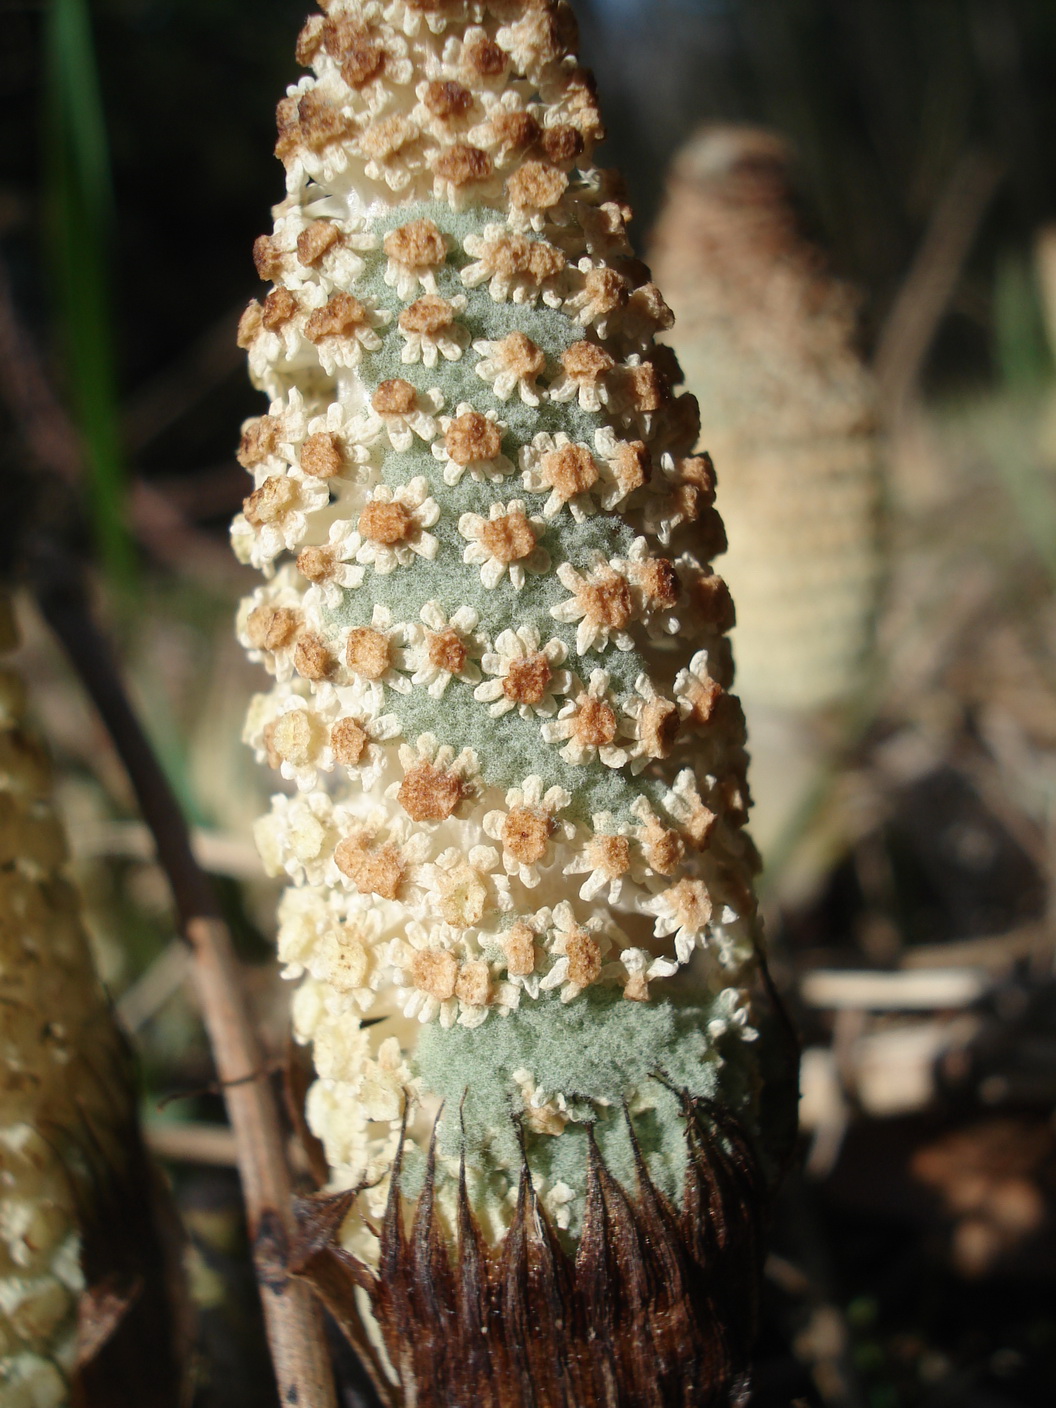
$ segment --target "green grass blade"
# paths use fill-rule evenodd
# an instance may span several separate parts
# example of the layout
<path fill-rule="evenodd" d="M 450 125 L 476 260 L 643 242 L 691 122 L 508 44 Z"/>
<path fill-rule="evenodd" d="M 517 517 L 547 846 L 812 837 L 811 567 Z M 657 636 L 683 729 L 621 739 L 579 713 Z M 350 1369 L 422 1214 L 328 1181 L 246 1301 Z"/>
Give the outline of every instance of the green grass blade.
<path fill-rule="evenodd" d="M 994 286 L 993 313 L 995 362 L 1004 384 L 1013 392 L 1035 391 L 1049 383 L 1053 373 L 1053 363 L 1046 336 L 1043 307 L 1035 275 L 1029 260 L 1013 254 L 1005 256 L 997 266 Z"/>
<path fill-rule="evenodd" d="M 108 262 L 114 208 L 106 133 L 86 0 L 51 0 L 46 26 L 46 173 L 51 262 L 58 311 L 65 339 L 69 390 L 88 465 L 88 490 L 98 552 L 106 574 L 114 586 L 129 591 L 134 583 L 135 559 L 125 522 L 126 486 L 117 398 Z"/>

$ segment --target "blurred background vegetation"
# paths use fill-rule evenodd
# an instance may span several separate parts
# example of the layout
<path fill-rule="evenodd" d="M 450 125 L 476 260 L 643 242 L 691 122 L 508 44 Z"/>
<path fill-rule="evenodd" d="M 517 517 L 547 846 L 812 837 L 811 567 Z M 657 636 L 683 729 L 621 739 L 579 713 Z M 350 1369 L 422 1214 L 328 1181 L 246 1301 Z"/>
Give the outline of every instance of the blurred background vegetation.
<path fill-rule="evenodd" d="M 805 1172 L 786 1189 L 769 1270 L 767 1324 L 754 1403 L 996 1408 L 1051 1403 L 1055 1360 L 1056 992 L 1053 975 L 1056 766 L 1056 417 L 1051 342 L 1056 322 L 1056 84 L 1056 7 L 1048 0 L 585 0 L 575 6 L 611 133 L 602 158 L 625 169 L 641 245 L 660 206 L 667 162 L 700 122 L 754 122 L 781 132 L 798 152 L 806 218 L 837 269 L 861 289 L 863 351 L 880 374 L 887 431 L 887 591 L 858 695 L 814 724 L 826 744 L 815 787 L 763 879 L 775 969 L 805 1033 Z M 242 419 L 261 410 L 233 341 L 238 312 L 258 289 L 249 252 L 283 186 L 272 152 L 274 104 L 297 72 L 291 55 L 304 0 L 0 0 L 0 385 L 0 478 L 5 486 L 0 552 L 15 563 L 34 525 L 45 524 L 97 563 L 100 596 L 145 719 L 225 893 L 270 1051 L 284 1056 L 284 996 L 269 964 L 274 889 L 259 876 L 247 834 L 269 786 L 237 740 L 255 677 L 232 640 L 233 603 L 254 581 L 226 552 L 226 524 L 247 489 L 233 453 Z M 265 1403 L 268 1382 L 222 1114 L 165 895 L 122 777 L 90 712 L 27 605 L 22 617 L 37 709 L 60 763 L 77 872 L 88 897 L 105 973 L 143 1054 L 144 1107 L 180 1194 L 200 1323 L 199 1404 Z M 25 392 L 34 348 L 44 382 Z M 877 997 L 877 975 L 904 980 Z"/>

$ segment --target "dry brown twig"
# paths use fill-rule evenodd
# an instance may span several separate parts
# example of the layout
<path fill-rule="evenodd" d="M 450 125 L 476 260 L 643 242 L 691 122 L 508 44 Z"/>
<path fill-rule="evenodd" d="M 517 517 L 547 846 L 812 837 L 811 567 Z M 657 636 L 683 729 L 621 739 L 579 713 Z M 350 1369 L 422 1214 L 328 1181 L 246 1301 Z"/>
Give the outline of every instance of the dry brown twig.
<path fill-rule="evenodd" d="M 242 358 L 236 342 L 237 323 L 244 305 L 244 299 L 204 330 L 194 343 L 161 371 L 134 392 L 124 410 L 123 420 L 126 442 L 133 452 L 150 444 L 191 409 L 226 376 L 242 369 Z"/>
<path fill-rule="evenodd" d="M 141 823 L 133 821 L 103 822 L 94 821 L 89 825 L 71 826 L 69 839 L 73 856 L 77 859 L 117 858 L 150 862 L 154 856 L 154 846 L 148 829 Z M 259 855 L 251 842 L 231 833 L 195 827 L 191 832 L 191 843 L 199 863 L 208 873 L 245 881 L 260 881 L 265 874 Z"/>
<path fill-rule="evenodd" d="M 954 169 L 933 210 L 927 229 L 882 329 L 873 364 L 890 425 L 904 413 L 912 399 L 928 350 L 957 286 L 982 219 L 1004 173 L 1002 165 L 988 153 L 971 150 L 965 153 Z"/>
<path fill-rule="evenodd" d="M 0 394 L 7 403 L 25 443 L 35 459 L 66 484 L 78 484 L 83 476 L 83 453 L 78 434 L 45 371 L 36 347 L 20 320 L 5 266 L 0 258 Z M 225 548 L 191 526 L 174 502 L 151 485 L 137 479 L 129 485 L 129 514 L 136 537 L 155 558 L 170 567 L 185 570 L 190 563 L 207 566 L 211 580 L 229 580 L 239 572 Z"/>
<path fill-rule="evenodd" d="M 332 1375 L 319 1312 L 310 1291 L 286 1275 L 286 1252 L 295 1230 L 292 1186 L 276 1104 L 269 1088 L 263 1055 L 244 998 L 238 962 L 209 880 L 194 858 L 189 833 L 176 799 L 124 691 L 107 643 L 92 620 L 81 583 L 63 558 L 42 549 L 34 563 L 34 586 L 43 614 L 61 642 L 74 669 L 97 708 L 132 783 L 143 816 L 154 837 L 158 859 L 169 880 L 181 932 L 191 949 L 197 992 L 235 1138 L 253 1256 L 281 1402 L 327 1408 L 335 1404 Z"/>

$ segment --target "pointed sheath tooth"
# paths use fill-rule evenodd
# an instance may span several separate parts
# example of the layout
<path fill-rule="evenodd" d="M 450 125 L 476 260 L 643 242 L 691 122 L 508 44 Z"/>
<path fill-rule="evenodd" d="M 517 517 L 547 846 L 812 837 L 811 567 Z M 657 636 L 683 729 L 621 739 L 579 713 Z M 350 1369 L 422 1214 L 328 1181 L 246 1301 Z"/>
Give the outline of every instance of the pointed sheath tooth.
<path fill-rule="evenodd" d="M 647 1229 L 666 1228 L 685 1260 L 686 1392 L 719 1392 L 733 1370 L 711 1361 L 704 1279 L 676 1213 L 709 1140 L 686 1130 L 678 1092 L 723 1102 L 754 1133 L 758 1078 L 752 997 L 757 949 L 742 714 L 730 691 L 732 603 L 711 559 L 724 545 L 710 460 L 691 454 L 700 419 L 671 355 L 653 343 L 671 312 L 627 243 L 620 180 L 591 161 L 601 131 L 592 82 L 575 60 L 569 9 L 545 0 L 334 0 L 303 29 L 297 55 L 310 69 L 279 104 L 279 148 L 289 192 L 255 257 L 268 289 L 242 320 L 251 375 L 271 404 L 244 428 L 240 456 L 253 481 L 232 533 L 236 553 L 266 576 L 239 614 L 239 636 L 274 679 L 252 703 L 245 738 L 276 774 L 278 792 L 256 835 L 268 869 L 289 881 L 279 914 L 279 958 L 294 981 L 294 1033 L 313 1049 L 317 1078 L 307 1097 L 307 1121 L 326 1149 L 334 1187 L 361 1187 L 339 1236 L 362 1265 L 391 1372 L 418 1404 L 472 1399 L 502 1405 L 648 1401 L 644 1356 L 665 1291 Z M 612 1354 L 587 1349 L 600 1324 L 611 1325 Z"/>

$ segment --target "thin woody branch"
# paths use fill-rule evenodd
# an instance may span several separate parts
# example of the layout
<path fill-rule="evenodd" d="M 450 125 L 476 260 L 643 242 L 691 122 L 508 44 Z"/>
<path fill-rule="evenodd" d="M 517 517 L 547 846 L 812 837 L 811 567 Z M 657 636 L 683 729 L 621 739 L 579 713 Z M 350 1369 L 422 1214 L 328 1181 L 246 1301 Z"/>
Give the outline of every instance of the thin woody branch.
<path fill-rule="evenodd" d="M 19 316 L 6 268 L 0 258 L 0 396 L 6 402 L 24 442 L 36 460 L 68 485 L 80 483 L 83 471 L 83 453 L 78 433 L 43 367 L 39 353 Z M 129 516 L 138 541 L 157 559 L 168 566 L 185 570 L 189 562 L 207 565 L 214 577 L 232 577 L 229 554 L 192 526 L 172 501 L 151 485 L 135 479 L 129 486 Z"/>

